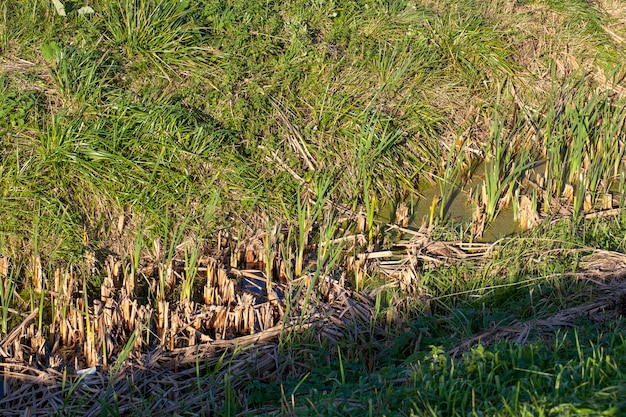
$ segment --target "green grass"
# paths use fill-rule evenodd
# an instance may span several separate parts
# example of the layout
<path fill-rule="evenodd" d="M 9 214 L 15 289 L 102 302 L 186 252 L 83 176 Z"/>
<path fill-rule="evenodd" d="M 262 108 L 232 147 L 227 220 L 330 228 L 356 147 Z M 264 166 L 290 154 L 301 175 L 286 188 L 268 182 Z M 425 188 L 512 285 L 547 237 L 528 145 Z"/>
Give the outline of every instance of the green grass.
<path fill-rule="evenodd" d="M 620 352 L 624 350 L 621 318 L 615 321 L 581 315 L 571 327 L 533 328 L 532 324 L 570 307 L 597 299 L 588 294 L 589 284 L 573 280 L 569 275 L 579 262 L 580 255 L 593 249 L 586 242 L 607 238 L 604 221 L 586 225 L 579 236 L 587 236 L 584 241 L 571 239 L 572 227 L 563 221 L 548 232 L 537 232 L 542 237 L 527 237 L 533 242 L 511 239 L 491 263 L 439 268 L 422 274 L 423 286 L 433 297 L 431 315 L 420 315 L 417 310 L 405 318 L 405 329 L 394 329 L 395 334 L 385 348 L 373 335 L 361 334 L 362 340 L 341 340 L 338 346 L 295 345 L 287 348 L 299 370 L 298 374 L 268 385 L 250 384 L 249 404 L 257 405 L 280 402 L 280 414 L 299 415 L 463 415 L 473 414 L 506 416 L 519 415 L 621 415 L 626 405 L 622 399 L 624 375 Z M 457 350 L 460 342 L 495 326 L 515 326 L 520 322 L 531 324 L 531 331 L 525 343 L 499 339 Z M 611 241 L 623 248 L 623 239 L 616 232 Z M 258 391 L 275 393 L 266 400 L 254 394 Z M 547 257 L 535 263 L 527 261 L 542 256 Z M 392 301 L 387 308 L 398 309 Z M 560 239 L 568 235 L 569 242 Z M 299 357 L 302 347 L 306 353 Z"/>
<path fill-rule="evenodd" d="M 624 364 L 618 355 L 623 349 L 624 340 L 620 333 L 616 334 L 614 324 L 602 329 L 595 329 L 584 336 L 573 330 L 555 334 L 555 341 L 549 344 L 529 344 L 524 346 L 503 342 L 486 348 L 481 346 L 472 349 L 459 358 L 450 358 L 439 345 L 434 345 L 398 365 L 389 365 L 370 375 L 361 363 L 342 362 L 337 359 L 326 367 L 314 368 L 306 378 L 285 381 L 282 388 L 283 396 L 281 414 L 304 415 L 408 415 L 429 416 L 442 414 L 456 416 L 477 414 L 502 416 L 525 415 L 620 415 L 626 406 L 621 398 L 623 387 L 619 381 L 623 381 L 624 375 L 620 369 Z M 277 395 L 269 401 L 282 400 Z M 262 399 L 251 396 L 252 401 Z"/>
<path fill-rule="evenodd" d="M 580 319 L 573 328 L 533 333 L 525 343 L 502 340 L 473 347 L 455 356 L 450 349 L 493 326 L 535 321 L 590 300 L 591 283 L 572 278 L 589 254 L 602 249 L 624 253 L 624 215 L 590 218 L 590 213 L 604 208 L 607 194 L 623 208 L 626 186 L 625 168 L 626 134 L 621 1 L 386 1 L 98 0 L 88 2 L 94 13 L 78 14 L 85 2 L 65 1 L 66 17 L 60 16 L 48 0 L 7 0 L 0 5 L 0 252 L 12 266 L 0 285 L 1 340 L 26 312 L 41 305 L 38 327 L 48 331 L 49 299 L 32 291 L 40 256 L 47 291 L 56 267 L 81 275 L 85 300 L 98 298 L 108 256 L 129 266 L 121 275 L 137 282 L 147 300 L 201 300 L 193 266 L 207 255 L 233 262 L 237 242 L 265 234 L 263 250 L 267 257 L 284 265 L 289 281 L 309 274 L 313 283 L 301 294 L 306 304 L 317 299 L 313 291 L 325 273 L 364 293 L 385 285 L 387 278 L 370 269 L 356 275 L 345 267 L 347 257 L 384 248 L 395 238 L 379 218 L 382 208 L 417 201 L 425 186 L 439 185 L 442 201 L 431 209 L 432 236 L 474 241 L 471 225 L 448 225 L 447 205 L 469 173 L 481 183 L 467 202 L 483 213 L 486 228 L 522 194 L 530 196 L 545 221 L 533 231 L 509 237 L 487 261 L 468 261 L 432 268 L 416 263 L 410 288 L 379 291 L 376 315 L 366 332 L 318 346 L 314 331 L 282 340 L 281 355 L 292 366 L 277 381 L 257 380 L 234 385 L 224 376 L 215 411 L 227 415 L 252 410 L 300 415 L 618 415 L 624 412 L 622 320 L 597 322 Z M 143 274 L 147 265 L 169 265 L 177 255 L 187 259 L 187 275 L 175 288 L 167 288 L 166 277 Z M 310 246 L 363 232 L 365 245 L 348 243 Z M 305 257 L 315 250 L 319 267 L 306 270 Z M 366 220 L 358 231 L 355 213 Z M 428 294 L 430 305 L 425 307 L 419 295 Z"/>

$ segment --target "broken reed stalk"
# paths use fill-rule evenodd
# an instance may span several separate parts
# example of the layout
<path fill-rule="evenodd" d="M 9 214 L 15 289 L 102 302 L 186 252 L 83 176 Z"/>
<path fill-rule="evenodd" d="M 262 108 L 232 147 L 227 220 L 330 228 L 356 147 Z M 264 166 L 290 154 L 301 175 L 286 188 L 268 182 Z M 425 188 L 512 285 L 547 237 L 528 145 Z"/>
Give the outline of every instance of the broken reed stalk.
<path fill-rule="evenodd" d="M 265 235 L 263 236 L 263 240 L 265 256 L 265 276 L 266 280 L 265 284 L 266 290 L 266 295 L 269 297 L 272 292 L 272 278 L 274 264 L 275 254 L 274 241 L 275 243 L 277 232 L 277 225 L 271 228 L 269 222 L 267 224 L 267 229 Z"/>

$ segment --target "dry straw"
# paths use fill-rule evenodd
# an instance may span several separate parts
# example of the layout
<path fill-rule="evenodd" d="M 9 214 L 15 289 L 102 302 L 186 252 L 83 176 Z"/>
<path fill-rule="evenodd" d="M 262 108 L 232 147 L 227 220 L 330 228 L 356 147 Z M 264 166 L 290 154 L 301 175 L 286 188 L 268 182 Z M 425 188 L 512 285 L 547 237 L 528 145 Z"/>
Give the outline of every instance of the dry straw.
<path fill-rule="evenodd" d="M 333 340 L 360 323 L 365 327 L 372 321 L 371 305 L 368 299 L 350 291 L 328 277 L 322 276 L 312 290 L 309 303 L 281 295 L 308 291 L 312 280 L 300 279 L 288 284 L 273 283 L 269 294 L 250 293 L 241 286 L 242 279 L 263 276 L 263 272 L 229 269 L 212 258 L 198 261 L 195 273 L 198 277 L 197 295 L 188 301 L 159 298 L 150 303 L 138 296 L 139 284 L 129 287 L 121 273 L 125 269 L 119 261 L 109 259 L 106 263 L 107 277 L 103 280 L 98 299 L 89 299 L 81 276 L 72 269 L 52 271 L 51 289 L 47 291 L 40 258 L 34 258 L 35 273 L 46 300 L 44 311 L 37 307 L 0 342 L 2 396 L 0 406 L 6 416 L 63 414 L 100 415 L 115 401 L 116 412 L 124 414 L 140 411 L 158 415 L 175 412 L 181 403 L 189 404 L 192 412 L 215 409 L 224 401 L 225 386 L 236 390 L 248 381 L 275 378 L 280 371 L 279 336 L 314 329 L 317 336 Z M 175 258 L 166 268 L 179 278 L 188 273 L 183 262 Z M 38 317 L 43 317 L 44 327 L 36 326 Z M 138 398 L 153 398 L 149 404 L 142 403 Z"/>

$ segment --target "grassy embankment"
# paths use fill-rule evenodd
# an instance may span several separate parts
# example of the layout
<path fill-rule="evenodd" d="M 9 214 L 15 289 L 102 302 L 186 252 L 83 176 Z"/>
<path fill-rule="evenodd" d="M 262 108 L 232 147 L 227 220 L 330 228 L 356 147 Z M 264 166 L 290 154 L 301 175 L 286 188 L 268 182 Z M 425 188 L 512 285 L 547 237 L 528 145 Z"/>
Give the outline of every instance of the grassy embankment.
<path fill-rule="evenodd" d="M 300 2 L 93 0 L 88 14 L 79 2 L 65 2 L 66 17 L 60 16 L 51 0 L 4 1 L 0 6 L 0 276 L 0 365 L 3 369 L 3 409 L 18 414 L 21 408 L 64 414 L 190 413 L 339 415 L 621 415 L 626 409 L 623 321 L 626 216 L 622 213 L 625 191 L 624 3 L 615 1 L 372 1 Z M 472 244 L 505 211 L 511 210 L 523 231 L 492 244 Z M 459 222 L 446 211 L 453 197 L 466 199 L 473 221 Z M 420 200 L 421 191 L 433 186 L 441 191 L 433 201 Z M 392 213 L 391 223 L 409 227 L 403 233 L 380 220 L 383 211 Z M 424 221 L 410 217 L 419 205 L 431 207 Z M 94 375 L 75 374 L 96 365 Z"/>

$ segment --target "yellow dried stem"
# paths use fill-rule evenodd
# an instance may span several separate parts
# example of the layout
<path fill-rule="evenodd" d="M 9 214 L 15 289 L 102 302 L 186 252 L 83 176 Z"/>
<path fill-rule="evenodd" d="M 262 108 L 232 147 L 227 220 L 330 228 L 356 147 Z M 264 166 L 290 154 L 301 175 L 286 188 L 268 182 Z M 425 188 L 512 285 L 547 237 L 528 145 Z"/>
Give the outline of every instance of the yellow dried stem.
<path fill-rule="evenodd" d="M 83 317 L 78 308 L 71 307 L 70 315 L 72 322 L 72 327 L 77 330 L 76 334 L 77 338 L 77 342 L 82 343 L 85 338 Z"/>
<path fill-rule="evenodd" d="M 252 309 L 252 319 L 254 324 L 258 323 L 259 328 L 258 330 L 262 332 L 266 327 L 265 326 L 265 312 L 262 305 L 260 305 Z M 258 329 L 254 328 L 253 327 L 253 332 L 250 334 L 253 334 Z"/>
<path fill-rule="evenodd" d="M 240 331 L 240 334 L 250 334 L 252 331 L 251 326 L 251 322 L 249 318 L 249 312 L 250 308 L 248 307 L 243 307 L 241 313 L 242 318 L 241 316 L 242 327 Z"/>
<path fill-rule="evenodd" d="M 224 299 L 224 303 L 229 304 L 234 302 L 235 300 L 235 281 L 230 279 L 228 279 L 225 293 L 223 297 Z"/>
<path fill-rule="evenodd" d="M 532 228 L 539 224 L 539 216 L 535 208 L 531 199 L 525 195 L 522 195 L 519 205 L 519 222 L 520 226 L 523 230 L 527 230 Z"/>
<path fill-rule="evenodd" d="M 115 260 L 111 254 L 105 261 L 105 268 L 107 272 L 107 277 L 113 281 L 115 288 L 120 288 L 120 275 L 121 263 L 119 260 Z"/>
<path fill-rule="evenodd" d="M 170 261 L 166 270 L 166 278 L 165 282 L 168 289 L 171 289 L 175 287 L 177 279 L 176 274 L 174 262 L 174 260 Z"/>
<path fill-rule="evenodd" d="M 60 268 L 56 268 L 53 275 L 54 275 L 54 279 L 53 290 L 55 293 L 59 294 L 63 291 L 61 291 L 62 287 L 62 272 Z"/>
<path fill-rule="evenodd" d="M 544 175 L 538 174 L 537 175 L 537 179 L 536 177 L 538 187 L 541 189 L 543 189 L 545 188 L 546 180 L 547 177 L 542 176 Z"/>
<path fill-rule="evenodd" d="M 477 204 L 476 209 L 473 214 L 473 221 L 472 232 L 474 236 L 479 237 L 483 235 L 486 220 L 484 212 L 484 206 L 480 204 Z"/>
<path fill-rule="evenodd" d="M 16 339 L 13 343 L 13 359 L 17 361 L 22 362 L 24 361 L 24 357 L 20 340 Z"/>
<path fill-rule="evenodd" d="M 281 283 L 285 283 L 288 277 L 287 268 L 287 266 L 283 259 L 279 258 L 276 258 L 277 260 L 278 265 L 276 269 L 278 272 L 278 278 Z"/>
<path fill-rule="evenodd" d="M 222 328 L 221 335 L 222 333 L 222 338 L 228 338 L 229 334 L 227 333 L 228 329 L 233 327 L 233 320 L 234 322 L 233 314 L 230 308 L 231 307 L 226 307 L 226 312 L 225 316 L 224 325 Z"/>
<path fill-rule="evenodd" d="M 237 305 L 234 309 L 232 313 L 235 331 L 237 332 L 241 332 L 242 330 L 242 324 L 243 308 L 241 305 Z"/>
<path fill-rule="evenodd" d="M 348 256 L 345 261 L 345 266 L 346 272 L 351 273 L 354 271 L 355 265 L 355 257 L 353 256 Z"/>
<path fill-rule="evenodd" d="M 55 317 L 53 318 L 51 322 L 48 330 L 50 338 L 53 341 L 58 337 L 57 326 L 60 322 L 61 321 L 59 315 L 59 310 L 57 307 Z M 57 303 L 58 305 L 58 300 Z"/>
<path fill-rule="evenodd" d="M 111 298 L 113 296 L 114 292 L 114 284 L 112 278 L 106 276 L 103 280 L 101 287 L 101 299 L 104 303 L 105 302 Z"/>
<path fill-rule="evenodd" d="M 122 314 L 122 315 L 124 322 L 128 324 L 132 322 L 131 317 L 131 303 L 129 298 L 128 297 L 124 297 L 120 303 L 120 307 Z"/>
<path fill-rule="evenodd" d="M 114 326 L 118 326 L 119 322 L 119 316 L 115 309 L 115 302 L 110 299 L 105 303 L 103 310 L 103 321 L 105 329 L 110 330 Z"/>
<path fill-rule="evenodd" d="M 210 259 L 207 264 L 206 270 L 207 272 L 207 282 L 206 286 L 209 287 L 214 286 L 217 280 L 217 274 L 216 270 L 217 266 L 215 261 L 212 259 Z"/>
<path fill-rule="evenodd" d="M 246 250 L 245 256 L 245 260 L 246 264 L 251 264 L 255 262 L 254 252 L 248 247 Z"/>
<path fill-rule="evenodd" d="M 169 349 L 172 350 L 176 347 L 175 342 L 176 344 L 176 337 L 179 327 L 180 329 L 179 323 L 180 325 L 180 316 L 177 314 L 172 314 L 170 317 L 170 329 L 168 333 L 169 335 Z"/>
<path fill-rule="evenodd" d="M 256 330 L 255 327 L 255 310 L 252 306 L 248 306 L 247 310 L 246 308 L 247 314 L 247 327 L 249 330 L 249 334 L 254 334 Z"/>
<path fill-rule="evenodd" d="M 272 288 L 267 294 L 267 299 L 270 304 L 275 306 L 279 304 L 279 298 L 277 293 Z"/>
<path fill-rule="evenodd" d="M 203 298 L 205 305 L 211 305 L 213 300 L 212 301 L 213 289 L 207 284 L 203 290 Z"/>
<path fill-rule="evenodd" d="M 188 328 L 187 331 L 189 335 L 188 338 L 188 342 L 190 346 L 196 345 L 196 336 L 197 330 L 192 328 Z"/>
<path fill-rule="evenodd" d="M 400 226 L 402 227 L 406 227 L 408 226 L 409 218 L 409 210 L 407 205 L 403 202 L 402 202 L 397 206 L 395 214 L 395 223 Z"/>
<path fill-rule="evenodd" d="M 159 335 L 161 338 L 161 344 L 165 346 L 168 331 L 170 322 L 169 317 L 169 302 L 163 300 L 158 302 L 158 319 Z"/>
<path fill-rule="evenodd" d="M 233 268 L 238 268 L 238 259 L 239 259 L 241 255 L 240 250 L 239 248 L 235 248 L 230 257 L 230 266 Z"/>
<path fill-rule="evenodd" d="M 134 294 L 135 282 L 135 275 L 132 273 L 125 273 L 124 280 L 124 290 L 126 295 L 131 296 Z M 131 267 L 127 266 L 127 269 Z"/>
<path fill-rule="evenodd" d="M 93 338 L 88 336 L 84 344 L 84 351 L 85 359 L 87 367 L 90 367 L 98 365 L 98 356 Z"/>
<path fill-rule="evenodd" d="M 43 272 L 40 255 L 36 255 L 33 260 L 33 284 L 35 292 L 39 292 L 43 291 L 43 282 L 45 278 Z"/>
<path fill-rule="evenodd" d="M 68 303 L 71 298 L 72 294 L 74 291 L 74 274 L 72 269 L 71 269 L 64 274 L 63 283 L 63 293 L 66 300 L 69 300 L 67 301 Z"/>
<path fill-rule="evenodd" d="M 137 309 L 136 320 L 132 322 L 134 326 L 132 330 L 144 328 L 145 324 L 145 344 L 149 344 L 150 335 L 151 335 L 148 323 L 150 323 L 152 315 L 151 309 L 148 309 L 144 304 Z M 139 350 L 141 349 L 144 343 L 144 339 L 142 337 L 138 337 L 135 343 L 135 348 Z"/>
<path fill-rule="evenodd" d="M 31 338 L 30 343 L 31 347 L 33 351 L 39 354 L 44 354 L 45 352 L 46 339 L 38 332 L 35 337 Z"/>
<path fill-rule="evenodd" d="M 93 303 L 93 312 L 92 321 L 93 325 L 92 327 L 94 334 L 100 333 L 102 328 L 100 318 L 102 314 L 102 302 L 99 300 L 94 300 Z"/>
<path fill-rule="evenodd" d="M 220 268 L 218 271 L 216 285 L 217 283 L 217 287 L 222 287 L 227 280 L 228 280 L 227 273 L 225 269 Z"/>
<path fill-rule="evenodd" d="M 77 326 L 78 330 L 78 340 L 84 343 L 86 338 L 87 338 L 85 332 L 85 323 L 84 321 L 85 319 L 78 308 L 73 310 L 74 314 L 74 318 L 76 321 Z"/>
<path fill-rule="evenodd" d="M 97 335 L 94 339 L 96 343 L 94 343 L 94 348 L 97 347 L 99 353 L 99 359 L 102 365 L 106 365 L 107 361 L 106 356 L 110 354 L 108 349 L 107 343 L 107 339 L 108 333 L 105 331 L 104 326 L 100 325 L 100 330 Z"/>
<path fill-rule="evenodd" d="M 121 235 L 124 230 L 125 222 L 125 218 L 124 214 L 120 214 L 118 218 L 117 225 L 117 233 Z"/>
<path fill-rule="evenodd" d="M 261 326 L 260 330 L 263 331 L 275 325 L 273 315 L 274 312 L 272 307 L 269 303 L 265 303 L 260 306 L 259 310 L 259 322 Z M 281 317 L 282 320 L 282 314 Z"/>
<path fill-rule="evenodd" d="M 59 323 L 59 331 L 61 342 L 64 346 L 65 345 L 69 344 L 68 332 L 69 328 L 67 320 L 60 318 Z"/>
<path fill-rule="evenodd" d="M 567 201 L 565 202 L 571 203 L 573 202 L 574 194 L 574 189 L 572 185 L 570 184 L 566 184 L 563 191 L 563 198 Z"/>
<path fill-rule="evenodd" d="M 217 333 L 218 329 L 225 328 L 227 319 L 228 308 L 221 306 L 216 306 L 213 317 L 211 318 L 209 327 Z"/>
<path fill-rule="evenodd" d="M 3 256 L 0 256 L 0 277 L 7 277 L 9 274 L 9 262 L 7 258 Z"/>
<path fill-rule="evenodd" d="M 361 259 L 357 259 L 354 263 L 355 286 L 356 289 L 358 292 L 364 279 L 364 265 L 365 261 Z M 307 289 L 310 284 L 308 277 L 307 278 Z"/>
<path fill-rule="evenodd" d="M 258 237 L 256 237 L 250 241 L 246 248 L 245 260 L 248 267 L 260 268 L 265 262 L 265 251 L 263 241 Z M 258 233 L 258 236 L 264 236 L 266 233 Z"/>
<path fill-rule="evenodd" d="M 219 287 L 219 291 L 217 292 L 220 301 L 219 304 L 224 304 L 224 305 L 228 303 L 228 280 L 223 282 L 221 286 Z"/>
<path fill-rule="evenodd" d="M 136 320 L 138 312 L 137 307 L 137 301 L 133 299 L 131 306 L 131 313 L 130 318 L 126 323 L 128 330 L 133 331 L 137 327 L 136 324 Z"/>
<path fill-rule="evenodd" d="M 357 215 L 357 229 L 360 233 L 364 233 L 366 229 L 366 222 L 367 218 L 365 213 L 361 212 L 360 211 Z"/>

